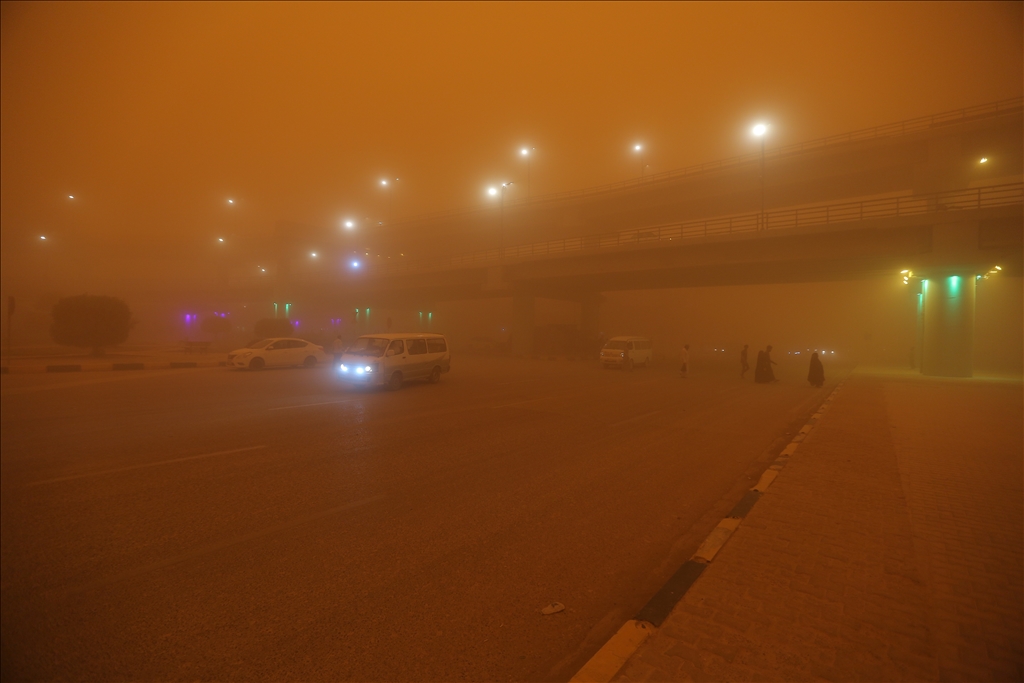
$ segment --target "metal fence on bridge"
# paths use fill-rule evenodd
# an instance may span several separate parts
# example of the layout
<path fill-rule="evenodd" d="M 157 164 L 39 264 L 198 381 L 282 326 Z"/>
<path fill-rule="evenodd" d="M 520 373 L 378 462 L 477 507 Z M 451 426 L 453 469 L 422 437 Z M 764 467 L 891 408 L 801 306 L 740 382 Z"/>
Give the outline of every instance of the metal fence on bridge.
<path fill-rule="evenodd" d="M 756 234 L 773 230 L 822 227 L 837 224 L 932 213 L 1020 205 L 1024 202 L 1024 183 L 1009 184 L 942 192 L 924 195 L 912 195 L 817 206 L 801 207 L 681 222 L 645 228 L 569 238 L 481 251 L 448 257 L 376 266 L 373 270 L 381 274 L 478 267 L 548 256 L 644 247 L 672 246 L 682 240 L 741 234 Z"/>

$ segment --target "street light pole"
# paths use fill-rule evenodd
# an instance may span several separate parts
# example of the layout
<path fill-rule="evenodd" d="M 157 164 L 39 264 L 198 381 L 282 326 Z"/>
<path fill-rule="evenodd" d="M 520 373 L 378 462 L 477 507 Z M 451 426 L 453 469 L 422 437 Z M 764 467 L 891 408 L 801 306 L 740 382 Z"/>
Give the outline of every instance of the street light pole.
<path fill-rule="evenodd" d="M 761 207 L 762 225 L 764 221 L 765 207 L 765 140 L 762 135 L 761 142 L 761 156 L 760 173 L 761 195 Z"/>
<path fill-rule="evenodd" d="M 509 182 L 507 183 L 503 183 L 501 187 L 500 210 L 500 235 L 501 247 L 500 252 L 501 260 L 504 260 L 504 239 L 503 216 L 503 211 L 505 191 L 508 187 L 515 183 Z"/>
<path fill-rule="evenodd" d="M 765 210 L 765 138 L 768 127 L 767 124 L 759 123 L 752 128 L 752 134 L 756 137 L 760 138 L 760 149 L 761 153 L 760 166 L 760 199 L 759 230 L 766 229 Z"/>
<path fill-rule="evenodd" d="M 536 148 L 524 148 L 521 149 L 521 155 L 526 159 L 527 171 L 527 195 L 529 199 L 531 195 L 531 181 L 530 177 L 531 171 L 531 162 L 532 152 Z"/>

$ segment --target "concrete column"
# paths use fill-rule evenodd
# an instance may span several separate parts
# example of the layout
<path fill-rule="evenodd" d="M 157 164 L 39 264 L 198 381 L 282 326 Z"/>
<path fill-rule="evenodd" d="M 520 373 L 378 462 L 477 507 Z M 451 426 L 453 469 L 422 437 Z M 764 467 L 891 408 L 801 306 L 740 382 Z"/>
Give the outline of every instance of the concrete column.
<path fill-rule="evenodd" d="M 596 339 L 600 331 L 600 304 L 601 298 L 600 294 L 595 294 L 583 298 L 581 302 L 581 332 L 583 336 L 588 342 Z"/>
<path fill-rule="evenodd" d="M 521 356 L 531 356 L 534 351 L 535 296 L 526 294 L 514 294 L 512 300 L 511 350 L 514 355 Z"/>
<path fill-rule="evenodd" d="M 930 278 L 922 282 L 923 306 L 923 348 L 921 370 L 924 375 L 954 377 L 972 377 L 976 280 L 973 274 L 963 276 L 945 276 Z"/>

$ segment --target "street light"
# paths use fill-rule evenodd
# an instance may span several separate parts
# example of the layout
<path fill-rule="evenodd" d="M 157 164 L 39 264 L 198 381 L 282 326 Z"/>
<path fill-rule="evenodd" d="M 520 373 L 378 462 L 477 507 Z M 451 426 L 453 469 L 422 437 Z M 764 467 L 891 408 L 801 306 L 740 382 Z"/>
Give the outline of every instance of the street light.
<path fill-rule="evenodd" d="M 499 233 L 500 243 L 499 255 L 503 260 L 504 252 L 503 210 L 505 192 L 508 187 L 514 186 L 514 182 L 505 182 L 500 185 L 499 223 Z M 495 196 L 499 194 L 499 189 L 495 187 L 490 187 L 487 191 L 488 195 Z"/>
<path fill-rule="evenodd" d="M 228 204 L 234 204 L 234 200 L 229 198 L 227 201 Z"/>
<path fill-rule="evenodd" d="M 635 144 L 633 148 L 635 152 L 639 154 L 641 175 L 641 182 L 644 178 L 645 169 L 644 160 L 644 147 L 640 144 Z"/>
<path fill-rule="evenodd" d="M 386 218 L 389 224 L 393 219 L 392 213 L 393 203 L 393 190 L 387 193 L 386 204 L 387 202 L 386 213 L 387 213 Z M 379 182 L 382 188 L 389 188 L 392 182 L 398 182 L 400 178 L 394 178 L 393 181 L 390 179 L 383 179 Z"/>
<path fill-rule="evenodd" d="M 528 148 L 524 146 L 520 151 L 521 156 L 526 160 L 527 170 L 527 187 L 528 199 L 531 195 L 531 189 L 530 170 L 532 153 L 536 149 L 533 147 Z"/>
<path fill-rule="evenodd" d="M 354 221 L 350 220 L 345 220 L 343 224 L 345 228 L 350 230 L 354 228 Z"/>
<path fill-rule="evenodd" d="M 764 123 L 756 123 L 752 129 L 752 134 L 756 137 L 760 139 L 760 149 L 761 153 L 760 170 L 761 199 L 760 222 L 760 229 L 764 229 L 765 209 L 765 139 L 768 128 L 768 125 Z"/>

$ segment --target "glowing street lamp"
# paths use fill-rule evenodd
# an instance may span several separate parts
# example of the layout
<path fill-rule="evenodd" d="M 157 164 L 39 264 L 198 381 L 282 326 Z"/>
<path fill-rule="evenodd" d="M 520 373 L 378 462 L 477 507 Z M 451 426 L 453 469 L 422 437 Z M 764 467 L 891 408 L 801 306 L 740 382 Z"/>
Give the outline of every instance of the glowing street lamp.
<path fill-rule="evenodd" d="M 505 191 L 515 184 L 512 182 L 505 182 L 500 185 L 500 189 L 495 187 L 488 188 L 487 193 L 493 197 L 499 195 L 500 190 L 499 217 L 499 225 L 500 247 L 499 254 L 502 259 L 504 255 L 504 240 L 503 217 L 503 211 Z"/>
<path fill-rule="evenodd" d="M 42 235 L 40 236 L 40 240 L 46 241 L 45 240 L 47 239 L 46 236 Z"/>
<path fill-rule="evenodd" d="M 525 159 L 527 167 L 527 193 L 528 199 L 531 195 L 531 189 L 530 170 L 532 153 L 536 149 L 532 147 L 528 148 L 524 146 L 520 151 L 521 157 Z"/>
<path fill-rule="evenodd" d="M 229 198 L 227 201 L 228 204 L 234 204 L 234 200 Z"/>
<path fill-rule="evenodd" d="M 317 257 L 317 253 L 315 252 L 311 252 L 310 256 L 313 258 L 315 258 Z"/>
<path fill-rule="evenodd" d="M 350 220 L 345 220 L 343 224 L 345 228 L 349 230 L 353 229 L 355 225 L 354 221 Z"/>
<path fill-rule="evenodd" d="M 640 144 L 635 144 L 633 148 L 634 152 L 638 154 L 640 159 L 641 181 L 643 181 L 645 172 L 644 155 L 644 147 Z"/>
<path fill-rule="evenodd" d="M 68 195 L 68 197 L 69 199 L 73 200 L 75 199 L 74 195 Z"/>
<path fill-rule="evenodd" d="M 988 162 L 988 158 L 986 157 L 982 157 L 979 162 L 979 163 L 984 164 Z"/>
<path fill-rule="evenodd" d="M 760 139 L 761 162 L 760 167 L 761 203 L 760 220 L 762 230 L 765 226 L 765 181 L 765 139 L 768 129 L 768 125 L 764 123 L 756 123 L 751 130 L 753 136 Z"/>
<path fill-rule="evenodd" d="M 390 223 L 393 219 L 392 213 L 393 203 L 393 199 L 394 189 L 387 193 L 386 200 L 387 205 L 386 210 L 386 220 Z M 392 179 L 382 179 L 380 182 L 381 187 L 386 189 L 390 187 L 392 183 L 396 183 L 401 179 L 397 178 Z"/>

